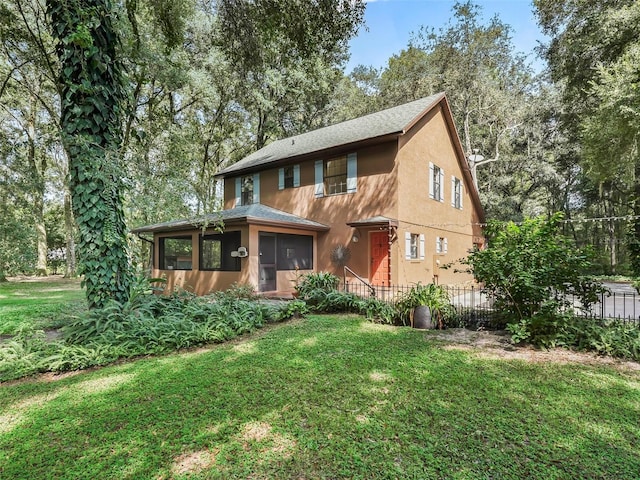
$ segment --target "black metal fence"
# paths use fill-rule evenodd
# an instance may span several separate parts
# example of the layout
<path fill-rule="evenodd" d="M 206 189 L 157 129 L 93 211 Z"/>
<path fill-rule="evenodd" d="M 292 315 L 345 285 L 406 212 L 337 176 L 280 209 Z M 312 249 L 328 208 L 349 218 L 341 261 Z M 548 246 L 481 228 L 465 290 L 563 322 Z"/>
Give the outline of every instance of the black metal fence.
<path fill-rule="evenodd" d="M 568 297 L 570 308 L 574 309 L 575 314 L 580 317 L 610 321 L 615 321 L 640 327 L 640 296 L 630 289 L 619 288 L 599 295 L 598 301 L 591 305 L 588 310 L 583 309 L 577 298 Z M 465 287 L 443 286 L 449 295 L 450 300 L 460 318 L 461 324 L 468 325 L 490 325 L 495 321 L 498 313 L 494 308 L 493 300 L 484 293 L 480 287 Z M 341 286 L 346 291 L 362 296 L 373 296 L 391 304 L 412 289 L 411 285 L 368 286 L 360 282 L 347 282 Z"/>

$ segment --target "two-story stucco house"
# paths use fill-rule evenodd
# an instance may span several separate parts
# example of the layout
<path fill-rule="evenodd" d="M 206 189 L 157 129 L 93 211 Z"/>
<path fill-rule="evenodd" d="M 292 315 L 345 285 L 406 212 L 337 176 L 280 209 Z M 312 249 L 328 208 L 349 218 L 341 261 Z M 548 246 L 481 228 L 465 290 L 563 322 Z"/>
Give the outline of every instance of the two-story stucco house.
<path fill-rule="evenodd" d="M 166 276 L 169 287 L 182 286 L 200 294 L 229 287 L 233 282 L 253 284 L 260 292 L 290 292 L 296 275 L 313 271 L 330 271 L 342 277 L 344 269 L 333 252 L 346 246 L 350 254 L 347 265 L 354 273 L 375 285 L 408 285 L 416 283 L 460 284 L 471 280 L 471 276 L 440 267 L 466 256 L 472 247 L 483 244 L 481 225 L 484 215 L 453 121 L 445 94 L 433 96 L 303 134 L 276 141 L 221 171 L 218 177 L 224 180 L 224 210 L 198 219 L 185 219 L 137 228 L 133 232 L 139 234 L 153 234 L 154 250 L 153 276 Z M 221 232 L 213 227 L 219 220 L 224 226 Z"/>

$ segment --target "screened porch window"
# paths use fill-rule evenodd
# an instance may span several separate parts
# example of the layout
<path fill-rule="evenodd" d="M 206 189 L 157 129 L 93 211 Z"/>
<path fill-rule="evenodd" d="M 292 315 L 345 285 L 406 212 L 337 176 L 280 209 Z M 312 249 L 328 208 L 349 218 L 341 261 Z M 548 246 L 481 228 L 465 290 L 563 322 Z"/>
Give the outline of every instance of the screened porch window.
<path fill-rule="evenodd" d="M 160 264 L 159 268 L 162 270 L 192 270 L 192 255 L 193 249 L 191 236 L 178 236 L 176 237 L 163 237 L 159 239 L 159 256 Z"/>
<path fill-rule="evenodd" d="M 205 235 L 200 237 L 200 258 L 199 269 L 206 271 L 218 270 L 219 271 L 241 271 L 240 257 L 231 257 L 231 252 L 236 250 L 241 244 L 241 233 L 238 231 L 220 233 L 216 234 Z"/>
<path fill-rule="evenodd" d="M 277 234 L 276 238 L 277 252 L 277 270 L 296 270 L 294 269 L 308 270 L 313 268 L 313 236 L 286 234 Z"/>

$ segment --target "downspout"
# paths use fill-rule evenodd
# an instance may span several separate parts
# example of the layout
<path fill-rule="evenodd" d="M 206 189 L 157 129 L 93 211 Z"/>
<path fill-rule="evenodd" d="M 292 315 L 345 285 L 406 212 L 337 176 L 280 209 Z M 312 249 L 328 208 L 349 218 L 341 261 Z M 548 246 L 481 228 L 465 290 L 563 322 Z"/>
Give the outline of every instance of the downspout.
<path fill-rule="evenodd" d="M 150 244 L 151 244 L 150 254 L 149 265 L 149 274 L 153 269 L 154 258 L 155 248 L 155 242 L 144 237 L 143 237 L 141 233 L 137 233 L 136 236 L 141 240 Z"/>

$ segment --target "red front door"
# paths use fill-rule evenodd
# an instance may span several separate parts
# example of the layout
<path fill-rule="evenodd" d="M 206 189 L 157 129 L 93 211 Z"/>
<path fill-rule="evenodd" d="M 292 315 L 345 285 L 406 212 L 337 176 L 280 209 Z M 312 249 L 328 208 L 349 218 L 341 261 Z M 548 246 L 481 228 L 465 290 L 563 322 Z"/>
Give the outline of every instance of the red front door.
<path fill-rule="evenodd" d="M 370 266 L 370 280 L 373 285 L 390 285 L 389 258 L 389 236 L 387 231 L 383 231 L 381 232 L 372 232 L 370 235 L 370 253 L 371 257 Z"/>

